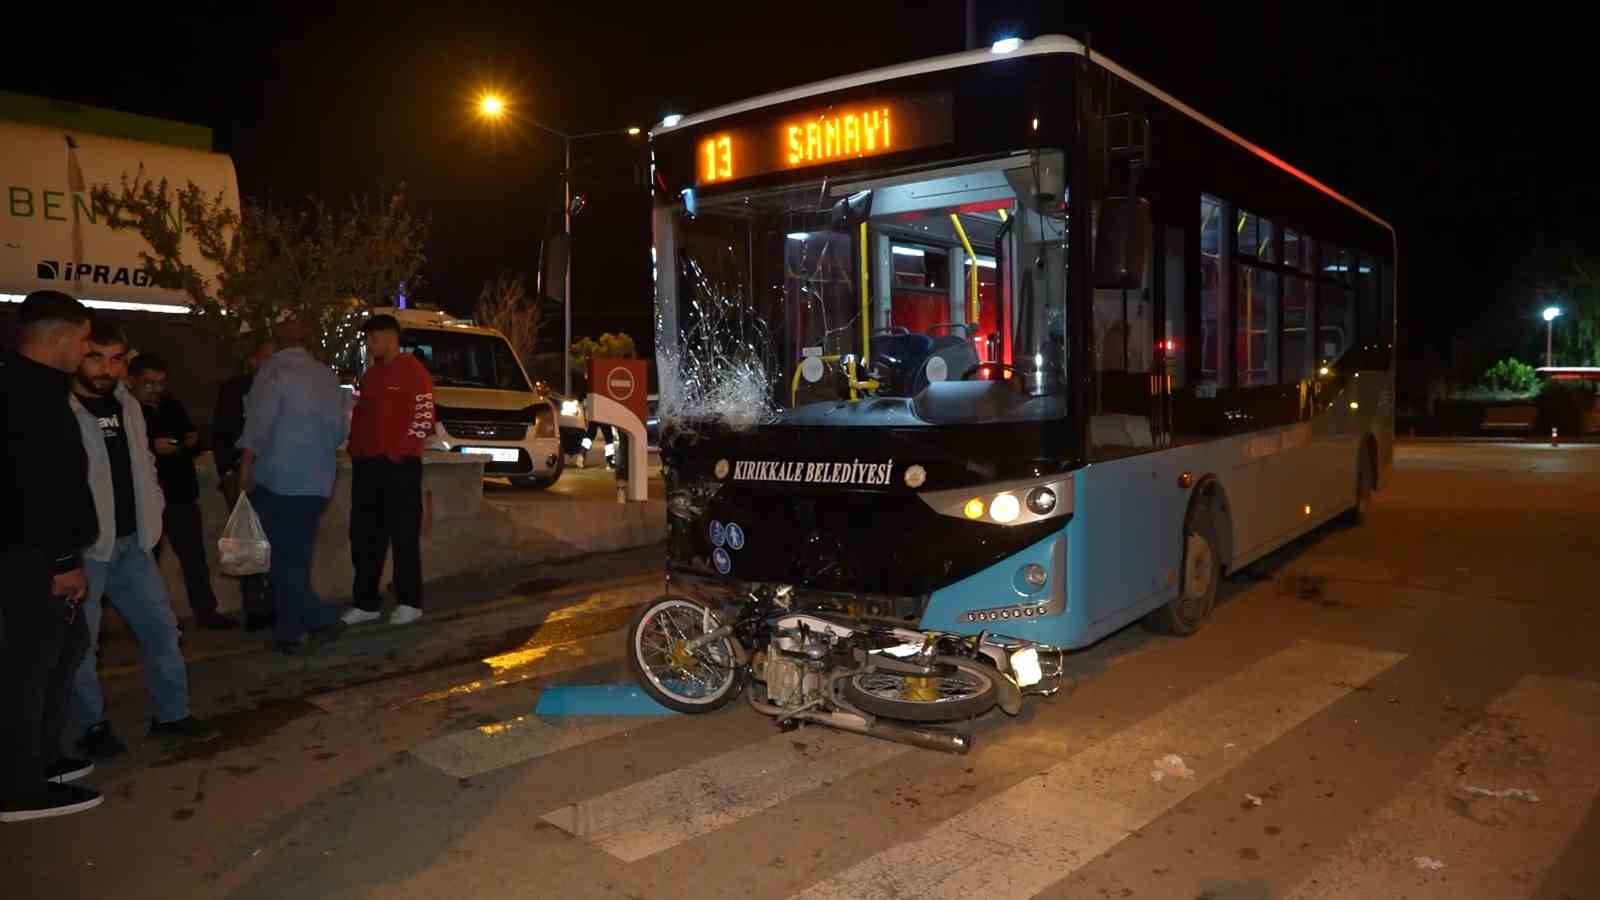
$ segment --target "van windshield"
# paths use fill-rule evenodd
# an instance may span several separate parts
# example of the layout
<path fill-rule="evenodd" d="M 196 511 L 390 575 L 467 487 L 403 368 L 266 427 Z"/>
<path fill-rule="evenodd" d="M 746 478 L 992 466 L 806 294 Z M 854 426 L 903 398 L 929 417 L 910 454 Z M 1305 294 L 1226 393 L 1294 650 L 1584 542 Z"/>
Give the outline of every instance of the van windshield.
<path fill-rule="evenodd" d="M 432 374 L 436 387 L 457 387 L 530 392 L 527 379 L 512 350 L 503 338 L 491 334 L 423 329 L 407 329 L 401 334 L 402 349 L 416 356 Z"/>

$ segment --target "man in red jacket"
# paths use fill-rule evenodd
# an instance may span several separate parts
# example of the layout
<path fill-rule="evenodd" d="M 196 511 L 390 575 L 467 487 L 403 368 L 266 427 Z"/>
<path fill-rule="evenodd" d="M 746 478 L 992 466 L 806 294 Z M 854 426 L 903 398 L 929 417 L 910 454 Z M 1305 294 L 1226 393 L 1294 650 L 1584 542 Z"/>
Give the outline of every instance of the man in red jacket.
<path fill-rule="evenodd" d="M 349 626 L 379 619 L 382 600 L 378 591 L 385 558 L 391 546 L 393 551 L 393 582 L 397 604 L 388 621 L 397 626 L 417 621 L 422 616 L 420 541 L 422 514 L 422 444 L 434 429 L 433 378 L 416 356 L 401 351 L 401 327 L 392 315 L 375 315 L 363 325 L 369 365 L 360 382 L 358 400 L 353 412 L 348 448 L 353 470 L 350 521 L 350 535 L 354 572 L 353 605 L 342 618 Z"/>

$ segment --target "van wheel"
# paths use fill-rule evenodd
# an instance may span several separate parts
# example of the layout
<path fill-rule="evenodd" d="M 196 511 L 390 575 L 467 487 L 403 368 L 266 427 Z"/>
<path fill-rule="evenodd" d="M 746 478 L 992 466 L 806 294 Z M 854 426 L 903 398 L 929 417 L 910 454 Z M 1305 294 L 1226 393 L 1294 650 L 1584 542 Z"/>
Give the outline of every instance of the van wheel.
<path fill-rule="evenodd" d="M 1211 615 L 1223 572 L 1222 561 L 1218 552 L 1217 527 L 1211 507 L 1198 504 L 1190 513 L 1184 529 L 1184 539 L 1180 565 L 1180 582 L 1177 596 L 1145 617 L 1143 623 L 1150 631 L 1177 636 L 1191 635 L 1202 628 Z"/>

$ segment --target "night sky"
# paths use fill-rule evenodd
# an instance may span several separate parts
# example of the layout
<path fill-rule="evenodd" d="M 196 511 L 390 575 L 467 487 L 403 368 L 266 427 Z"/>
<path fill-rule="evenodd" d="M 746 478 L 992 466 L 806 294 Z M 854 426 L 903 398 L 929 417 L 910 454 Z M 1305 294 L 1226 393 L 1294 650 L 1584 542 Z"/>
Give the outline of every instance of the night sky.
<path fill-rule="evenodd" d="M 45 41 L 10 41 L 0 84 L 6 88 L 208 125 L 234 161 L 245 194 L 288 201 L 311 192 L 332 200 L 404 181 L 433 224 L 426 298 L 465 312 L 486 277 L 535 269 L 539 238 L 559 217 L 560 142 L 528 127 L 493 134 L 471 116 L 472 97 L 485 84 L 503 89 L 519 114 L 574 132 L 619 128 L 821 78 L 961 49 L 964 37 L 961 0 L 908 4 L 855 2 L 611 4 L 332 4 L 338 11 L 309 14 L 296 5 L 198 4 L 189 16 L 111 9 Z M 1594 52 L 1589 22 L 1532 5 L 1422 11 L 1423 4 L 1193 3 L 1148 6 L 1124 3 L 980 3 L 979 37 L 1091 32 L 1095 48 L 1391 220 L 1400 232 L 1401 350 L 1416 368 L 1442 360 L 1454 343 L 1490 340 L 1527 353 L 1543 341 L 1528 277 L 1575 249 L 1600 258 L 1592 125 Z M 644 140 L 611 136 L 575 145 L 575 171 L 590 205 L 575 225 L 575 334 L 621 329 L 649 337 L 648 200 L 633 178 L 644 158 Z"/>

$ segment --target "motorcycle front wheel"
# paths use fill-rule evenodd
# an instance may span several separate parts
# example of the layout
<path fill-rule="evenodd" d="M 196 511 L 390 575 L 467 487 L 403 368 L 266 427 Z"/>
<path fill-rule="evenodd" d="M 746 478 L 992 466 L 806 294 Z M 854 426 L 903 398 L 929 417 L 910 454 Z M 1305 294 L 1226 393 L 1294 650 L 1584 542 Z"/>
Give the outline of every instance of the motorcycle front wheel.
<path fill-rule="evenodd" d="M 628 632 L 628 665 L 634 677 L 649 696 L 662 705 L 682 713 L 701 713 L 716 710 L 738 695 L 745 681 L 745 671 L 732 637 L 725 637 L 691 649 L 687 643 L 722 626 L 717 614 L 704 604 L 682 596 L 661 596 L 642 606 L 633 619 Z"/>
<path fill-rule="evenodd" d="M 988 711 L 998 700 L 998 691 L 991 671 L 977 665 L 964 663 L 946 663 L 940 672 L 930 676 L 916 676 L 887 671 L 863 672 L 848 676 L 841 687 L 845 698 L 860 710 L 883 718 L 922 723 L 945 722 L 971 718 Z"/>

